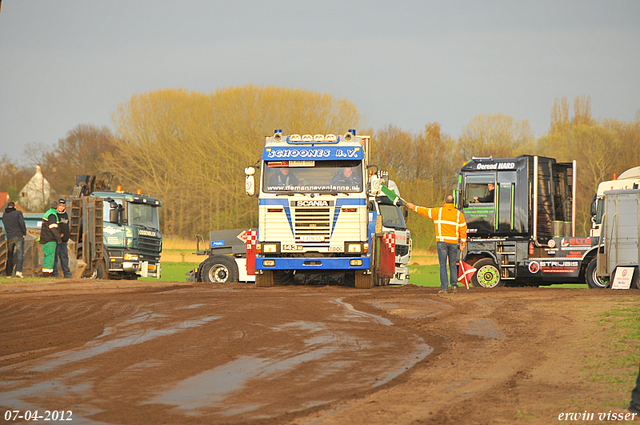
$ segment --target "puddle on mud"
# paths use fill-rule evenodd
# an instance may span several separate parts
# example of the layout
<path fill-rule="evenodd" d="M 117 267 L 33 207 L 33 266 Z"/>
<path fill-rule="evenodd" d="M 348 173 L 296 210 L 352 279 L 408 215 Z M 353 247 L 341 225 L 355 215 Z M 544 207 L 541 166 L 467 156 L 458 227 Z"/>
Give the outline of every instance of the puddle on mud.
<path fill-rule="evenodd" d="M 371 305 L 382 310 L 384 310 L 393 315 L 411 319 L 417 319 L 437 316 L 442 313 L 453 309 L 451 305 L 432 300 L 425 299 L 423 300 L 415 300 L 404 302 L 399 302 L 390 300 L 384 301 L 371 302 Z"/>
<path fill-rule="evenodd" d="M 50 400 L 68 398 L 71 396 L 81 397 L 87 394 L 91 389 L 92 385 L 88 382 L 76 385 L 69 385 L 64 382 L 64 378 L 52 379 L 37 383 L 30 386 L 2 392 L 1 396 L 3 405 L 8 406 L 15 410 L 26 411 L 28 410 L 33 412 L 38 410 L 41 414 L 46 410 L 55 410 L 50 405 Z M 108 425 L 101 422 L 86 418 L 89 416 L 100 412 L 100 410 L 84 406 L 80 407 L 76 406 L 72 409 L 72 421 L 68 422 L 77 425 Z M 16 385 L 16 383 L 10 383 L 9 385 Z M 57 410 L 67 410 L 58 408 Z"/>
<path fill-rule="evenodd" d="M 181 322 L 172 327 L 154 330 L 144 330 L 129 332 L 124 332 L 116 330 L 121 326 L 106 328 L 102 335 L 86 344 L 81 348 L 54 354 L 44 357 L 38 361 L 40 364 L 27 369 L 33 372 L 48 372 L 60 366 L 94 357 L 105 353 L 111 350 L 145 342 L 160 337 L 173 334 L 183 330 L 200 326 L 220 318 L 219 316 L 211 316 L 198 319 Z M 106 336 L 114 335 L 115 334 L 120 335 L 116 338 L 111 340 L 105 340 Z"/>
<path fill-rule="evenodd" d="M 343 302 L 341 297 L 337 299 L 333 300 L 333 302 L 340 305 L 344 307 L 349 311 L 355 314 L 360 316 L 369 317 L 374 319 L 380 323 L 386 326 L 393 326 L 394 324 L 390 320 L 377 315 L 357 310 L 350 304 Z"/>
<path fill-rule="evenodd" d="M 379 358 L 375 351 L 382 346 L 342 330 L 342 325 L 333 328 L 323 322 L 296 321 L 269 328 L 276 332 L 290 332 L 294 340 L 303 341 L 305 349 L 293 351 L 288 345 L 268 347 L 269 356 L 259 355 L 244 355 L 227 363 L 183 380 L 146 402 L 152 404 L 159 403 L 173 406 L 184 414 L 194 417 L 214 410 L 216 415 L 227 417 L 239 415 L 253 419 L 268 417 L 271 409 L 283 409 L 272 405 L 283 398 L 291 399 L 286 389 L 280 392 L 280 387 L 285 387 L 297 394 L 314 393 L 317 399 L 294 401 L 284 408 L 288 412 L 302 410 L 336 401 L 336 384 L 341 390 L 350 389 L 361 391 L 384 385 L 408 370 L 433 352 L 433 348 L 426 344 L 423 339 L 402 329 L 396 331 L 406 333 L 407 344 L 396 351 L 387 352 Z M 344 308 L 342 316 L 336 319 L 342 322 L 354 315 L 368 321 L 374 321 L 385 326 L 394 326 L 391 321 L 383 317 L 356 310 L 340 298 L 332 301 Z M 251 388 L 263 388 L 265 383 L 273 385 L 273 394 L 250 398 Z M 306 376 L 310 364 L 314 369 L 313 375 L 300 381 L 298 376 Z M 337 385 L 335 377 L 344 376 L 345 380 Z M 379 362 L 370 362 L 373 355 Z"/>
<path fill-rule="evenodd" d="M 290 332 L 299 345 L 263 346 L 258 354 L 244 355 L 218 367 L 188 378 L 170 386 L 168 390 L 151 397 L 146 403 L 160 403 L 175 407 L 176 411 L 187 416 L 212 415 L 227 418 L 234 416 L 255 419 L 272 417 L 276 414 L 302 410 L 336 401 L 339 391 L 365 391 L 385 384 L 404 373 L 434 351 L 421 337 L 401 329 L 393 329 L 393 333 L 403 333 L 405 343 L 400 347 L 394 346 L 396 339 L 374 343 L 361 333 L 355 334 L 350 331 L 352 323 L 358 327 L 375 325 L 394 326 L 393 322 L 383 317 L 360 311 L 339 298 L 332 301 L 342 308 L 342 312 L 331 317 L 332 322 L 323 323 L 299 320 L 272 327 L 271 332 Z M 162 315 L 143 312 L 104 330 L 103 334 L 79 348 L 43 357 L 20 367 L 25 372 L 48 372 L 65 365 L 89 359 L 119 348 L 141 343 L 192 328 L 217 320 L 219 316 L 204 317 L 172 324 L 166 328 L 142 331 L 137 329 L 140 323 L 166 318 Z M 78 385 L 70 385 L 70 379 L 86 373 L 86 369 L 79 369 L 72 373 L 22 388 L 19 381 L 3 382 L 1 397 L 15 408 L 36 410 L 41 400 L 83 397 L 94 390 L 94 382 L 86 381 Z M 86 403 L 74 410 L 74 424 L 97 423 L 84 418 L 101 411 Z M 260 398 L 246 397 L 256 384 L 274 389 Z M 137 369 L 157 366 L 153 361 L 136 364 L 127 369 L 132 373 Z M 315 395 L 297 400 L 292 394 L 312 393 Z M 283 407 L 281 395 L 289 404 Z M 307 378 L 298 379 L 300 371 Z M 193 304 L 190 308 L 197 308 L 200 304 Z"/>
<path fill-rule="evenodd" d="M 504 332 L 500 328 L 498 324 L 492 319 L 485 318 L 481 318 L 467 323 L 467 329 L 465 330 L 465 334 L 474 335 L 484 338 L 494 339 L 498 341 L 504 340 L 505 336 Z"/>

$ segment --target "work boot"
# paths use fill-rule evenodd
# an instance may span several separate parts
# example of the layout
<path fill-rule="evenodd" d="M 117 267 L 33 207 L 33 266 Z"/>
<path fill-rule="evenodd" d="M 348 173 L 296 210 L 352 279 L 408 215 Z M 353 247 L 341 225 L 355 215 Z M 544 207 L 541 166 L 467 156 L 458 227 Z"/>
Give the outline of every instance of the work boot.
<path fill-rule="evenodd" d="M 447 294 L 447 291 L 445 290 L 440 290 L 439 289 L 438 294 Z"/>
<path fill-rule="evenodd" d="M 23 275 L 21 271 L 16 271 L 15 276 L 18 278 L 23 278 Z"/>
<path fill-rule="evenodd" d="M 451 292 L 452 294 L 457 292 L 458 288 L 457 286 L 451 286 Z"/>

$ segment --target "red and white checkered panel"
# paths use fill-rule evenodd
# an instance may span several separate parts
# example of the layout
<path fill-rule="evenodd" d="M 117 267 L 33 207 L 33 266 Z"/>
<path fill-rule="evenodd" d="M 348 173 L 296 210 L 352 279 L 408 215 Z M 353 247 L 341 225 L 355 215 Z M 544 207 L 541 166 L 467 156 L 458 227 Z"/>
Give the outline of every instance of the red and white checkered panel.
<path fill-rule="evenodd" d="M 246 244 L 246 269 L 248 275 L 255 275 L 256 265 L 257 238 L 257 230 L 250 230 L 244 235 Z"/>
<path fill-rule="evenodd" d="M 246 245 L 246 247 L 249 251 L 252 247 L 256 247 L 257 243 L 257 231 L 255 230 L 252 230 L 248 231 L 245 239 Z"/>
<path fill-rule="evenodd" d="M 382 236 L 383 244 L 384 242 L 390 252 L 395 254 L 395 246 L 396 244 L 395 239 L 395 234 L 393 233 L 387 233 Z"/>

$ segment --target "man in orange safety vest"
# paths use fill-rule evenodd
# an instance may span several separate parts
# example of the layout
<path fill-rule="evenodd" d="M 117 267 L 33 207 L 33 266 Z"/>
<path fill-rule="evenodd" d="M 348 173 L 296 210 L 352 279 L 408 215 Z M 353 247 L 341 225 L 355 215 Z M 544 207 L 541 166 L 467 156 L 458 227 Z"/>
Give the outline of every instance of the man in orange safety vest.
<path fill-rule="evenodd" d="M 438 256 L 440 268 L 440 278 L 441 284 L 439 294 L 446 294 L 450 283 L 451 281 L 451 292 L 456 293 L 458 288 L 457 279 L 457 265 L 460 255 L 460 251 L 464 250 L 466 244 L 467 234 L 467 225 L 463 213 L 455 208 L 452 195 L 446 196 L 444 206 L 437 208 L 427 208 L 407 202 L 406 204 L 409 209 L 433 220 L 435 226 Z M 450 278 L 447 277 L 447 257 L 449 262 L 449 266 Z"/>

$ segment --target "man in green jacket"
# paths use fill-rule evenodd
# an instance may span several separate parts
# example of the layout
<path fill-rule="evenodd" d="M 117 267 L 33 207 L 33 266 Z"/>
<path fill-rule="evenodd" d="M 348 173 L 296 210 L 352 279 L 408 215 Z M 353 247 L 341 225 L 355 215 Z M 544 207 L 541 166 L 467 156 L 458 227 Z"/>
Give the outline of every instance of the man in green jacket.
<path fill-rule="evenodd" d="M 40 241 L 43 249 L 44 257 L 42 272 L 43 276 L 52 276 L 54 269 L 55 256 L 57 244 L 62 243 L 62 242 L 58 225 L 58 217 L 56 208 L 58 207 L 58 201 L 51 201 L 50 209 L 44 214 L 41 228 Z"/>

